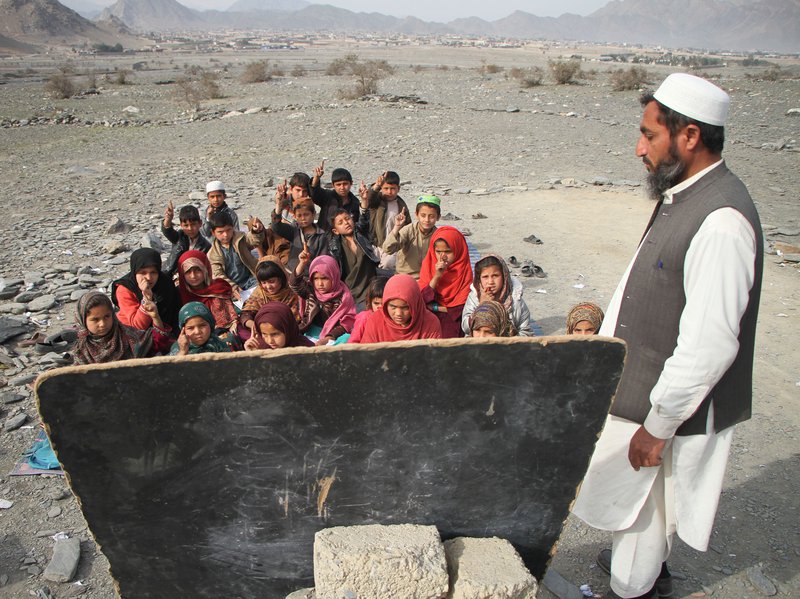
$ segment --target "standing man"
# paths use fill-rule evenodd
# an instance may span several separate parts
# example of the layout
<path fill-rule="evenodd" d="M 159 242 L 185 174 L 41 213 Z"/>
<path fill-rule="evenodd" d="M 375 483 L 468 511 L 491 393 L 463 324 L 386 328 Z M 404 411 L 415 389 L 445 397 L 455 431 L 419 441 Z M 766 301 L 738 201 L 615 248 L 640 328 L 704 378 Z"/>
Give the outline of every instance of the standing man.
<path fill-rule="evenodd" d="M 572 512 L 594 527 L 614 531 L 612 550 L 601 552 L 597 563 L 611 573 L 611 598 L 663 598 L 672 595 L 672 581 L 666 564 L 675 532 L 694 549 L 706 551 L 715 516 L 734 427 L 751 416 L 753 352 L 763 266 L 763 242 L 759 216 L 743 183 L 728 170 L 721 156 L 730 97 L 725 92 L 704 79 L 686 74 L 670 74 L 654 94 L 642 96 L 643 113 L 636 153 L 647 167 L 649 192 L 658 203 L 636 253 L 613 296 L 599 334 L 624 338 L 629 350 L 619 388 Z"/>

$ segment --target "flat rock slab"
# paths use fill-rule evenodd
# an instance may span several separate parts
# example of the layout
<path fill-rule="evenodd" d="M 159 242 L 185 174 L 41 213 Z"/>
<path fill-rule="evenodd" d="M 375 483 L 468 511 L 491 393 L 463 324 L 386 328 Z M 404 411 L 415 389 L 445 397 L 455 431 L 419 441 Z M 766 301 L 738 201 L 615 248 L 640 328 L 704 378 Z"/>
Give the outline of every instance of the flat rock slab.
<path fill-rule="evenodd" d="M 402 525 L 372 525 L 329 528 L 316 533 L 314 548 L 314 577 L 316 594 L 320 597 L 356 597 L 360 599 L 382 599 L 388 597 L 402 597 L 408 599 L 439 599 L 445 597 L 448 590 L 448 573 L 444 550 L 436 526 Z"/>
<path fill-rule="evenodd" d="M 622 342 L 594 336 L 428 341 L 134 360 L 105 365 L 71 367 L 47 372 L 37 380 L 39 410 L 52 443 L 93 534 L 106 556 L 124 597 L 278 597 L 313 584 L 313 544 L 315 532 L 334 526 L 411 523 L 436 526 L 442 538 L 494 536 L 510 540 L 534 576 L 542 576 L 584 473 L 622 371 L 625 350 Z M 181 381 L 165 387 L 163 380 Z"/>
<path fill-rule="evenodd" d="M 43 575 L 45 579 L 54 582 L 68 582 L 73 578 L 77 570 L 80 557 L 80 539 L 74 538 L 62 539 L 57 540 L 54 547 L 53 556 L 50 562 L 46 568 Z"/>
<path fill-rule="evenodd" d="M 450 577 L 450 590 L 446 599 L 482 599 L 488 597 L 495 599 L 535 599 L 538 588 L 536 580 L 528 570 L 512 545 L 504 539 L 494 538 L 457 538 L 446 541 L 444 545 Z"/>

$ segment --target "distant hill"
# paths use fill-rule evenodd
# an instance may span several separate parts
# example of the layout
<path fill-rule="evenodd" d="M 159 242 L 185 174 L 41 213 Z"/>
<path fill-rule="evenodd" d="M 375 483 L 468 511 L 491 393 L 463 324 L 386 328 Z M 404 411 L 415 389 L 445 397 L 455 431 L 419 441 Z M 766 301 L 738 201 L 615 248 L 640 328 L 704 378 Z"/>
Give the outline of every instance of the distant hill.
<path fill-rule="evenodd" d="M 247 12 L 270 11 L 284 11 L 291 12 L 300 10 L 310 5 L 310 3 L 303 0 L 238 0 L 227 9 L 228 12 Z"/>
<path fill-rule="evenodd" d="M 153 31 L 198 30 L 206 28 L 206 21 L 199 12 L 188 8 L 174 0 L 118 0 L 114 4 L 104 9 L 100 15 L 99 20 L 105 20 L 114 16 L 132 30 L 140 32 Z"/>
<path fill-rule="evenodd" d="M 93 19 L 99 16 L 107 3 L 100 3 L 89 0 L 63 0 L 62 4 L 73 10 L 82 16 L 88 19 Z"/>

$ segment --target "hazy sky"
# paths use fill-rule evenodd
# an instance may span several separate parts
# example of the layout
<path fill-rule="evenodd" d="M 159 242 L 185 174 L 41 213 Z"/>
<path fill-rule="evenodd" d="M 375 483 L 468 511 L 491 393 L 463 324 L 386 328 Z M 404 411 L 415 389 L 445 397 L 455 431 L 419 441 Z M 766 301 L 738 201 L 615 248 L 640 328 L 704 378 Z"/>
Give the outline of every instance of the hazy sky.
<path fill-rule="evenodd" d="M 376 12 L 400 17 L 412 15 L 424 20 L 445 22 L 461 17 L 475 16 L 490 20 L 494 20 L 504 17 L 518 9 L 540 16 L 558 16 L 567 12 L 583 15 L 590 14 L 611 0 L 563 0 L 556 2 L 549 0 L 496 0 L 488 2 L 484 0 L 406 0 L 402 2 L 391 2 L 384 0 L 308 0 L 312 3 L 329 4 L 357 12 Z M 192 8 L 203 9 L 213 8 L 224 10 L 233 4 L 234 0 L 177 0 L 183 4 Z"/>

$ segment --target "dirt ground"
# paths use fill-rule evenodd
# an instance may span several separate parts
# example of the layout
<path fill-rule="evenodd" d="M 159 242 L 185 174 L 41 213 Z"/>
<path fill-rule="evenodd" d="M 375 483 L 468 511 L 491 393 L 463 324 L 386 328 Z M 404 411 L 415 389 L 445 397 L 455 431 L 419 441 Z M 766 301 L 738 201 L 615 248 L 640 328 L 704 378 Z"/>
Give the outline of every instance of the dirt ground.
<path fill-rule="evenodd" d="M 347 166 L 357 179 L 372 180 L 386 168 L 400 172 L 406 199 L 427 191 L 441 194 L 444 211 L 462 220 L 441 222 L 467 228 L 477 250 L 532 260 L 547 272 L 547 279 L 522 278 L 531 312 L 545 334 L 561 334 L 568 307 L 582 299 L 606 305 L 633 252 L 652 208 L 642 190 L 643 166 L 634 154 L 640 110 L 637 91 L 612 92 L 606 65 L 588 61 L 582 68 L 598 72 L 576 85 L 523 88 L 507 74 L 509 68 L 540 65 L 562 53 L 598 54 L 597 48 L 488 50 L 421 47 L 390 49 L 332 45 L 290 53 L 194 55 L 158 55 L 121 86 L 99 77 L 99 94 L 55 101 L 43 92 L 44 79 L 64 60 L 52 57 L 5 58 L 0 63 L 0 183 L 7 193 L 0 228 L 0 276 L 7 281 L 39 272 L 50 290 L 89 265 L 87 284 L 102 286 L 126 270 L 127 256 L 157 224 L 169 199 L 181 206 L 210 179 L 224 179 L 240 216 L 268 216 L 276 184 L 298 170 L 309 172 L 325 157 L 328 176 L 335 166 Z M 676 575 L 676 597 L 755 598 L 764 594 L 754 586 L 756 568 L 775 585 L 779 596 L 800 596 L 800 440 L 800 373 L 797 366 L 800 271 L 771 252 L 766 257 L 756 353 L 753 418 L 737 428 L 710 551 L 698 554 L 678 541 L 670 561 Z M 107 562 L 92 540 L 78 506 L 59 477 L 10 477 L 6 475 L 33 438 L 38 419 L 29 387 L 6 385 L 17 376 L 41 371 L 34 350 L 7 342 L 0 394 L 20 392 L 25 400 L 0 406 L 0 422 L 23 411 L 30 417 L 21 429 L 0 432 L 0 498 L 14 503 L 0 512 L 0 597 L 30 597 L 46 585 L 56 597 L 116 598 Z M 772 82 L 745 77 L 759 72 L 732 66 L 708 71 L 733 97 L 724 155 L 731 169 L 743 179 L 757 203 L 770 247 L 776 241 L 800 246 L 800 172 L 796 140 L 800 137 L 800 119 L 786 113 L 800 106 L 800 65 L 781 62 L 795 77 Z M 551 565 L 568 580 L 605 593 L 608 580 L 593 563 L 596 553 L 610 543 L 610 536 L 569 517 Z M 425 104 L 402 99 L 340 100 L 336 91 L 353 83 L 350 77 L 323 74 L 331 59 L 353 51 L 364 57 L 386 59 L 396 70 L 379 84 L 381 94 L 419 97 Z M 53 534 L 63 531 L 83 539 L 77 584 L 48 583 L 40 576 L 50 558 Z M 174 80 L 192 63 L 218 72 L 223 98 L 204 101 L 198 114 L 176 99 Z M 307 74 L 278 76 L 268 83 L 245 85 L 237 79 L 245 63 L 266 57 L 289 73 L 300 63 Z M 72 59 L 72 77 L 82 86 L 87 69 L 113 73 L 142 57 Z M 73 322 L 74 303 L 67 298 L 35 317 L 48 334 Z M 108 235 L 105 230 L 117 217 L 134 227 L 129 233 Z M 122 242 L 129 250 L 113 256 L 108 250 L 109 240 Z M 652 83 L 657 84 L 671 69 L 650 67 Z M 488 63 L 504 67 L 493 75 L 475 69 Z M 521 240 L 533 233 L 544 242 L 536 246 Z M 12 312 L 11 299 L 0 301 L 0 313 Z M 51 122 L 70 115 L 69 124 Z"/>

